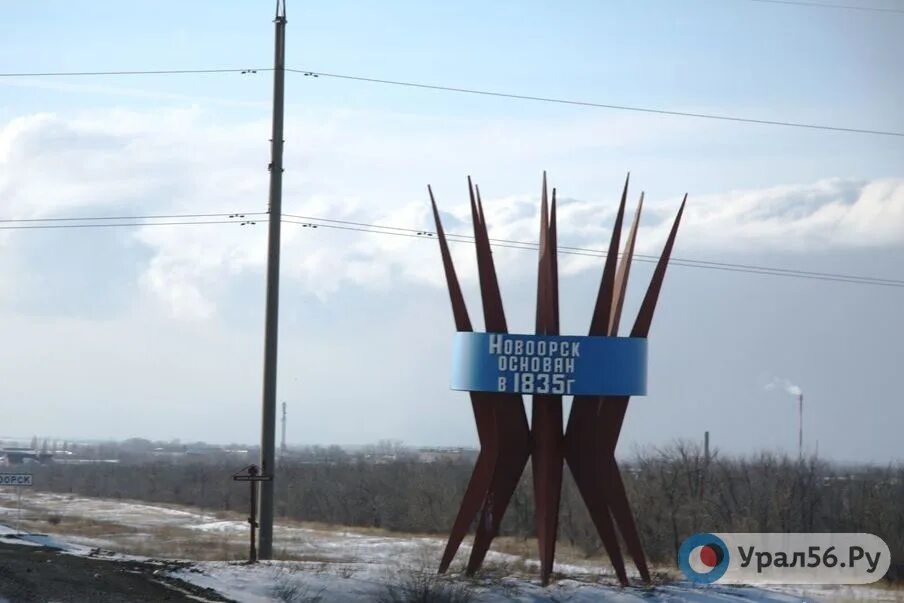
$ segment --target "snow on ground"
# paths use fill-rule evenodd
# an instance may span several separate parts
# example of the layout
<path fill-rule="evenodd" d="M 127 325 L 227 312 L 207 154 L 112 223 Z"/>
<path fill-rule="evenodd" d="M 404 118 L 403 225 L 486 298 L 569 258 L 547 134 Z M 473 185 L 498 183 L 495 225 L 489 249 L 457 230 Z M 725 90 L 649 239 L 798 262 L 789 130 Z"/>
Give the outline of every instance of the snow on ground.
<path fill-rule="evenodd" d="M 293 560 L 246 565 L 235 561 L 243 555 L 249 538 L 248 523 L 240 513 L 212 513 L 193 508 L 31 491 L 22 498 L 22 528 L 30 534 L 17 539 L 13 529 L 0 525 L 0 538 L 34 546 L 45 544 L 74 555 L 96 554 L 98 548 L 118 551 L 116 558 L 201 558 L 189 568 L 172 569 L 174 576 L 242 602 L 305 601 L 338 602 L 375 601 L 392 586 L 415 582 L 428 586 L 467 589 L 478 603 L 561 601 L 582 602 L 771 603 L 885 601 L 904 601 L 904 591 L 865 587 L 758 588 L 717 586 L 700 587 L 682 581 L 648 588 L 617 586 L 608 568 L 598 560 L 556 564 L 555 571 L 566 578 L 545 589 L 536 582 L 536 561 L 529 556 L 491 552 L 485 560 L 492 578 L 442 580 L 435 577 L 435 567 L 445 543 L 442 538 L 346 528 L 338 529 L 286 521 L 276 525 L 274 550 L 279 557 Z M 15 525 L 16 513 L 14 494 L 0 491 L 0 524 Z M 464 544 L 452 569 L 459 569 L 469 550 Z"/>
<path fill-rule="evenodd" d="M 800 586 L 772 587 L 777 591 L 801 597 L 806 596 L 828 603 L 840 602 L 849 603 L 876 602 L 876 603 L 904 601 L 904 590 L 872 586 L 828 585 L 808 585 Z"/>
<path fill-rule="evenodd" d="M 180 570 L 173 575 L 202 587 L 211 588 L 242 603 L 267 603 L 284 600 L 310 601 L 319 600 L 340 603 L 355 603 L 361 601 L 378 601 L 392 584 L 404 584 L 411 574 L 399 573 L 387 568 L 380 572 L 371 567 L 359 573 L 337 573 L 330 569 L 286 563 L 263 563 L 253 566 L 229 564 L 218 562 L 204 562 L 189 570 Z M 547 588 L 528 580 L 512 578 L 494 580 L 454 581 L 450 585 L 466 585 L 475 603 L 534 603 L 560 601 L 575 603 L 605 602 L 624 603 L 799 603 L 816 600 L 807 597 L 747 587 L 697 587 L 685 582 L 649 588 L 635 587 L 624 588 L 574 580 L 563 580 Z M 445 582 L 431 574 L 424 574 L 424 579 L 440 586 Z"/>
<path fill-rule="evenodd" d="M 22 536 L 15 528 L 4 525 L 0 525 L 0 541 L 7 543 L 11 543 L 32 546 L 41 546 L 40 544 L 32 542 L 26 539 L 22 538 Z"/>
<path fill-rule="evenodd" d="M 23 509 L 36 506 L 49 514 L 55 514 L 63 517 L 92 518 L 129 527 L 147 528 L 184 525 L 196 522 L 203 517 L 199 510 L 127 501 L 81 497 L 64 494 L 45 492 L 29 492 L 21 496 Z M 8 513 L 15 514 L 16 495 L 7 491 L 0 491 L 0 500 L 5 500 L 10 506 L 0 508 L 0 518 Z"/>
<path fill-rule="evenodd" d="M 63 541 L 47 534 L 33 533 L 18 530 L 12 527 L 0 524 L 0 541 L 6 544 L 16 544 L 24 546 L 29 546 L 50 548 L 69 553 L 79 555 L 87 555 L 91 553 L 91 548 L 79 544 Z"/>

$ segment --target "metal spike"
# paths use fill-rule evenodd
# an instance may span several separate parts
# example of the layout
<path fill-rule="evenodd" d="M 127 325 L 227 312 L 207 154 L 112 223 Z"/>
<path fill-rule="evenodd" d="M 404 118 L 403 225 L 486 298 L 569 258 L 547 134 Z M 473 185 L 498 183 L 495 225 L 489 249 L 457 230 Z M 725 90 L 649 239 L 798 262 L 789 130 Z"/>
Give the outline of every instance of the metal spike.
<path fill-rule="evenodd" d="M 613 302 L 613 308 L 608 332 L 610 336 L 617 336 L 631 265 L 633 257 L 636 236 L 644 200 L 644 194 L 642 191 L 634 218 L 622 255 L 615 280 L 615 294 Z"/>
<path fill-rule="evenodd" d="M 611 238 L 592 319 L 589 334 L 593 336 L 604 336 L 608 334 L 617 260 L 620 236 L 630 176 L 628 172 L 625 183 Z"/>

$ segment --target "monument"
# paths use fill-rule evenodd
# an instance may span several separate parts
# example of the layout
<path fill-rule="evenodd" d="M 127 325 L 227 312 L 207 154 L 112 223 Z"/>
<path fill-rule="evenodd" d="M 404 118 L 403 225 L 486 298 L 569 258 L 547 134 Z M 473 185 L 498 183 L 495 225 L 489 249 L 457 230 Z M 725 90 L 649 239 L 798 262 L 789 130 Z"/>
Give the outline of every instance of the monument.
<path fill-rule="evenodd" d="M 616 531 L 616 527 L 644 583 L 651 580 L 643 548 L 614 454 L 631 395 L 646 394 L 646 341 L 686 201 L 682 202 L 628 338 L 617 336 L 643 202 L 642 194 L 619 261 L 618 255 L 628 187 L 626 180 L 607 253 L 588 337 L 560 335 L 555 187 L 549 203 L 544 172 L 541 199 L 536 322 L 535 335 L 509 334 L 479 189 L 468 179 L 485 333 L 474 332 L 454 266 L 432 189 L 428 188 L 457 333 L 454 348 L 452 389 L 469 391 L 481 449 L 441 559 L 439 573 L 446 572 L 472 523 L 477 526 L 466 571 L 469 576 L 480 569 L 529 458 L 532 464 L 536 527 L 542 584 L 548 584 L 553 569 L 564 464 L 567 463 L 618 578 L 623 585 L 629 584 Z M 567 424 L 563 421 L 563 396 L 574 396 Z M 530 425 L 522 396 L 532 395 Z"/>

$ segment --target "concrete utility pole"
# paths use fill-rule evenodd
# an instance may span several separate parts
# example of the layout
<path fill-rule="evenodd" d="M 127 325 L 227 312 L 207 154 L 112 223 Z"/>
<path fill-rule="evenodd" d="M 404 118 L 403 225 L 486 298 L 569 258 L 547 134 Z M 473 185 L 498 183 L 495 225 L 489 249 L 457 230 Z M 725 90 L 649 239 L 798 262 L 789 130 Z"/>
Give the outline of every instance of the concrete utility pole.
<path fill-rule="evenodd" d="M 261 473 L 265 476 L 274 476 L 275 464 L 275 436 L 277 369 L 281 212 L 283 156 L 284 94 L 285 62 L 285 35 L 286 17 L 285 0 L 278 0 L 276 6 L 273 105 L 270 174 L 268 250 L 264 366 L 262 406 Z M 258 558 L 265 560 L 272 558 L 273 521 L 274 513 L 274 484 L 272 480 L 261 482 L 259 521 L 259 537 Z"/>
<path fill-rule="evenodd" d="M 284 400 L 282 403 L 281 436 L 280 456 L 284 458 L 286 453 L 286 432 L 287 410 L 287 405 Z"/>
<path fill-rule="evenodd" d="M 803 393 L 798 394 L 799 414 L 799 460 L 802 461 L 803 459 Z"/>

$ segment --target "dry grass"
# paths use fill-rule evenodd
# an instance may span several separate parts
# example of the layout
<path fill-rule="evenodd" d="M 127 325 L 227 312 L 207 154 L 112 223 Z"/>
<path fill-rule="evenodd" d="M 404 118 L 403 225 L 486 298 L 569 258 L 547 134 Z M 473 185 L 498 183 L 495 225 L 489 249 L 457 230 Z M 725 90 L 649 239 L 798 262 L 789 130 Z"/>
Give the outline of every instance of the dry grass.
<path fill-rule="evenodd" d="M 296 579 L 295 574 L 301 571 L 297 568 L 283 566 L 278 568 L 273 578 L 273 585 L 271 589 L 271 594 L 279 601 L 283 603 L 320 603 L 323 599 L 324 587 L 315 587 L 308 585 L 302 583 Z"/>
<path fill-rule="evenodd" d="M 300 521 L 284 518 L 278 518 L 277 523 L 281 525 L 306 529 L 327 534 L 348 533 L 363 536 L 392 538 L 397 539 L 428 539 L 433 540 L 444 537 L 443 535 L 396 531 L 392 531 L 387 529 L 367 526 L 351 526 L 308 521 Z"/>
<path fill-rule="evenodd" d="M 609 566 L 609 557 L 603 553 L 588 555 L 582 550 L 559 540 L 556 546 L 556 563 L 570 564 L 589 567 Z M 493 540 L 491 550 L 505 554 L 513 555 L 529 559 L 538 557 L 538 544 L 536 538 L 527 538 L 503 536 Z"/>
<path fill-rule="evenodd" d="M 217 533 L 177 526 L 146 526 L 139 528 L 121 524 L 115 521 L 68 514 L 65 509 L 43 507 L 40 502 L 23 497 L 21 511 L 21 528 L 25 531 L 55 535 L 89 546 L 114 547 L 118 552 L 157 558 L 185 558 L 203 561 L 240 561 L 249 558 L 248 532 Z M 373 537 L 405 538 L 405 535 L 374 528 L 363 529 L 309 522 L 279 520 L 279 526 L 305 529 L 321 533 L 325 536 L 346 532 Z M 356 562 L 355 557 L 296 552 L 291 549 L 294 542 L 281 542 L 277 532 L 274 555 L 277 560 L 338 564 Z M 204 521 L 246 521 L 246 515 L 236 512 L 203 512 Z M 199 510 L 175 505 L 161 505 L 139 501 L 122 501 L 124 502 L 157 506 L 168 509 L 200 514 Z"/>
<path fill-rule="evenodd" d="M 186 558 L 198 560 L 242 561 L 248 558 L 248 532 L 217 533 L 177 526 L 147 526 L 139 529 L 108 520 L 69 515 L 61 508 L 41 508 L 39 501 L 23 500 L 23 529 L 39 532 L 50 532 L 90 546 L 110 547 L 124 553 L 159 558 Z M 535 578 L 537 571 L 537 539 L 502 536 L 494 540 L 491 552 L 478 575 L 478 579 L 498 581 L 506 577 Z M 376 528 L 343 526 L 314 522 L 279 520 L 279 526 L 309 530 L 312 539 L 321 534 L 326 538 L 345 533 L 374 538 L 424 540 L 424 545 L 420 551 L 422 571 L 435 573 L 438 563 L 437 543 L 442 542 L 442 536 L 397 532 Z M 274 559 L 338 566 L 351 564 L 359 560 L 351 555 L 304 553 L 294 551 L 298 542 L 282 540 L 277 532 Z M 565 544 L 559 544 L 556 562 L 586 567 L 589 574 L 608 568 L 608 560 L 604 555 L 588 558 L 578 550 Z M 205 521 L 245 521 L 246 517 L 238 512 L 204 512 Z M 467 558 L 466 541 L 449 571 L 463 575 Z M 200 515 L 199 510 L 187 507 L 134 501 L 138 504 L 146 504 Z"/>
<path fill-rule="evenodd" d="M 111 521 L 83 517 L 65 516 L 55 512 L 48 512 L 41 509 L 32 507 L 28 508 L 23 507 L 21 526 L 23 530 L 41 533 L 64 533 L 68 536 L 75 536 L 104 539 L 140 534 L 140 530 Z"/>
<path fill-rule="evenodd" d="M 458 579 L 454 577 L 437 575 L 434 569 L 420 568 L 410 568 L 392 573 L 385 578 L 383 591 L 378 595 L 376 601 L 380 603 L 470 603 L 476 596 L 474 581 L 463 579 Z"/>
<path fill-rule="evenodd" d="M 62 515 L 57 511 L 48 511 L 36 506 L 23 504 L 21 527 L 24 531 L 60 536 L 73 542 L 94 546 L 109 543 L 119 552 L 150 557 L 175 558 L 188 558 L 200 560 L 236 560 L 247 559 L 248 545 L 220 534 L 210 534 L 187 528 L 161 526 L 138 528 L 112 521 L 81 516 Z"/>

